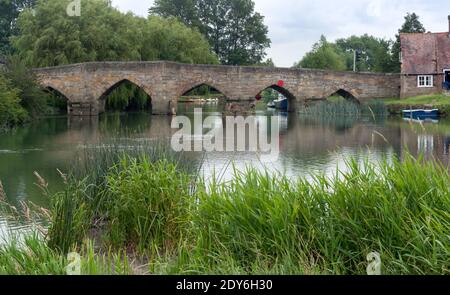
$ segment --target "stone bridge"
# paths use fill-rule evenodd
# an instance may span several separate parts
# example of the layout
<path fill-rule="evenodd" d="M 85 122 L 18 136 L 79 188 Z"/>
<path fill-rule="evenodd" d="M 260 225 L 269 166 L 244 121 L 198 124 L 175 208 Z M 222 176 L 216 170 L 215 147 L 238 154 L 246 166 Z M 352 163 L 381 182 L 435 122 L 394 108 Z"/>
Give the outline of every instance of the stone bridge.
<path fill-rule="evenodd" d="M 300 103 L 310 100 L 322 100 L 336 93 L 347 98 L 355 99 L 359 101 L 400 96 L 400 76 L 396 74 L 382 74 L 326 71 L 322 70 L 277 68 L 212 65 L 195 65 L 161 61 L 163 62 L 93 62 L 45 68 L 34 69 L 43 87 L 57 91 L 66 97 L 68 101 L 68 113 L 72 115 L 97 115 L 105 111 L 105 98 L 113 89 L 125 81 L 134 83 L 146 92 L 151 98 L 152 110 L 153 114 L 173 114 L 179 97 L 198 86 L 206 84 L 221 92 L 230 101 L 240 101 L 245 102 L 254 101 L 260 92 L 268 88 L 273 88 L 288 98 L 290 111 L 294 111 Z"/>

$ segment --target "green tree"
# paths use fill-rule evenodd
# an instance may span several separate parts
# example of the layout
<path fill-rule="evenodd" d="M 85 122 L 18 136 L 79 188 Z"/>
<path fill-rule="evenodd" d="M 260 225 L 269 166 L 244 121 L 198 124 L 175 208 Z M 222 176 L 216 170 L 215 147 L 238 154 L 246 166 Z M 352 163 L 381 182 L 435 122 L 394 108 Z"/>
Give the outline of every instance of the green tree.
<path fill-rule="evenodd" d="M 362 36 L 352 36 L 348 38 L 336 40 L 336 45 L 340 50 L 340 51 L 345 53 L 346 70 L 353 70 L 354 55 L 354 51 L 359 52 L 360 57 L 356 64 L 356 68 L 358 71 L 379 72 L 388 72 L 392 71 L 390 67 L 392 41 L 381 39 L 366 34 Z"/>
<path fill-rule="evenodd" d="M 112 7 L 109 0 L 82 0 L 82 12 L 80 17 L 68 17 L 66 13 L 67 2 L 58 0 L 38 0 L 34 10 L 26 10 L 20 14 L 18 21 L 19 35 L 13 38 L 13 44 L 19 55 L 28 65 L 36 67 L 50 66 L 89 61 L 135 61 L 160 59 L 191 63 L 217 63 L 217 59 L 211 51 L 208 43 L 200 33 L 183 25 L 175 19 L 166 20 L 158 17 L 152 17 L 148 19 L 138 17 L 130 13 L 125 14 Z"/>
<path fill-rule="evenodd" d="M 264 17 L 258 13 L 254 11 L 254 2 L 251 0 L 192 0 L 188 1 L 174 0 L 157 0 L 154 6 L 150 9 L 149 13 L 166 17 L 171 16 L 177 17 L 187 25 L 195 27 L 206 36 L 213 50 L 223 64 L 244 65 L 251 65 L 260 63 L 266 55 L 265 51 L 270 45 L 270 40 L 267 36 L 268 32 L 268 28 L 264 25 Z"/>
<path fill-rule="evenodd" d="M 0 71 L 0 130 L 22 123 L 27 120 L 27 113 L 20 104 L 20 100 L 19 95 L 20 90 L 14 87 L 10 81 Z"/>
<path fill-rule="evenodd" d="M 402 26 L 399 30 L 396 36 L 396 41 L 393 46 L 392 53 L 392 58 L 391 65 L 392 69 L 396 72 L 400 72 L 401 63 L 400 62 L 401 43 L 400 42 L 400 33 L 424 33 L 427 31 L 421 22 L 420 23 L 419 16 L 415 13 L 406 13 L 405 20 Z"/>
<path fill-rule="evenodd" d="M 33 72 L 22 62 L 18 56 L 9 57 L 4 75 L 10 82 L 13 87 L 18 90 L 18 94 L 21 106 L 26 110 L 31 117 L 36 117 L 46 112 L 47 105 L 48 94 L 44 92 L 37 82 L 37 78 Z"/>
<path fill-rule="evenodd" d="M 6 55 L 11 53 L 10 38 L 16 34 L 17 34 L 17 30 L 16 21 L 21 11 L 34 5 L 35 0 L 0 0 L 0 54 Z"/>
<path fill-rule="evenodd" d="M 196 7 L 196 0 L 156 0 L 153 7 L 149 8 L 149 15 L 158 15 L 164 17 L 164 18 L 175 17 L 181 21 L 185 24 L 189 26 L 194 26 L 199 27 L 198 17 Z"/>
<path fill-rule="evenodd" d="M 326 40 L 325 36 L 322 35 L 319 42 L 318 42 L 313 45 L 313 49 L 304 56 L 301 61 L 295 64 L 294 67 L 303 68 L 325 69 L 343 71 L 341 70 L 346 70 L 345 60 L 345 56 L 334 44 L 330 43 Z"/>
<path fill-rule="evenodd" d="M 112 7 L 109 0 L 82 0 L 82 12 L 80 17 L 70 17 L 66 15 L 67 1 L 53 0 L 37 0 L 34 10 L 27 9 L 20 14 L 18 21 L 19 34 L 12 39 L 15 48 L 20 59 L 24 61 L 26 65 L 33 67 L 41 67 L 91 61 L 135 61 L 166 60 L 187 63 L 194 63 L 211 64 L 218 63 L 217 57 L 212 53 L 208 42 L 202 34 L 196 30 L 186 26 L 175 18 L 164 19 L 160 17 L 141 18 L 129 13 L 125 14 Z M 107 106 L 121 110 L 130 108 L 141 109 L 147 109 L 149 98 L 141 89 L 134 85 L 123 84 L 113 91 L 108 99 Z M 22 103 L 31 114 L 39 114 L 46 110 L 40 107 L 46 105 L 42 103 L 30 91 L 37 92 L 31 87 L 20 95 L 22 99 Z M 20 71 L 24 72 L 24 68 L 18 67 L 16 72 Z"/>

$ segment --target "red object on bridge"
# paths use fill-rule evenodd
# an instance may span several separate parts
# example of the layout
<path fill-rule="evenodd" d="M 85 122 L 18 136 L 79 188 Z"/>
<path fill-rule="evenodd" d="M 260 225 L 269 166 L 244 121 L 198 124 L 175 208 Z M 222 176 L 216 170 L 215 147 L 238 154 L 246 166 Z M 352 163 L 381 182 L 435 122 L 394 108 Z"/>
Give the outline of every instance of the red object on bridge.
<path fill-rule="evenodd" d="M 258 93 L 255 97 L 255 98 L 257 101 L 261 100 L 262 96 L 261 97 L 261 93 Z"/>
<path fill-rule="evenodd" d="M 279 80 L 277 83 L 277 86 L 282 87 L 284 86 L 284 81 L 283 80 Z"/>

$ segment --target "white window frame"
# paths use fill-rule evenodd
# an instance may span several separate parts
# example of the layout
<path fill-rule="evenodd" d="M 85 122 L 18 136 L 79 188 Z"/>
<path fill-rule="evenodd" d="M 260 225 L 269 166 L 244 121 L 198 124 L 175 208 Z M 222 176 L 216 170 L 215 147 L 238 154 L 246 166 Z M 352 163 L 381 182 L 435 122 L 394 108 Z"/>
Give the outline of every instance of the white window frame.
<path fill-rule="evenodd" d="M 430 88 L 434 87 L 434 79 L 433 75 L 419 75 L 417 78 L 417 87 L 422 88 Z"/>

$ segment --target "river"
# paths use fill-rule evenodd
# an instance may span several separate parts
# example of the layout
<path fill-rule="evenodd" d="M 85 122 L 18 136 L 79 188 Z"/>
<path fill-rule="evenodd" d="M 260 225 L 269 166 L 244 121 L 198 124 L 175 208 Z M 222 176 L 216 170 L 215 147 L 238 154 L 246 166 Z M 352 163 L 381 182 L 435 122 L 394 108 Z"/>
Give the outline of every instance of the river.
<path fill-rule="evenodd" d="M 294 114 L 280 114 L 267 111 L 259 111 L 256 116 L 261 117 L 275 116 L 280 126 L 279 144 L 280 154 L 276 161 L 264 164 L 260 163 L 257 156 L 250 152 L 233 153 L 223 152 L 191 153 L 192 165 L 197 166 L 207 178 L 212 175 L 213 171 L 220 172 L 224 179 L 232 177 L 230 163 L 234 162 L 238 169 L 251 165 L 260 168 L 264 166 L 292 177 L 306 176 L 316 172 L 330 174 L 334 173 L 337 167 L 345 167 L 345 158 L 354 157 L 361 160 L 367 157 L 373 160 L 403 156 L 408 151 L 414 155 L 421 153 L 428 158 L 434 157 L 446 165 L 450 164 L 450 120 L 444 118 L 438 122 L 408 122 L 396 117 L 376 118 L 326 117 L 320 118 Z M 171 117 L 153 116 L 147 113 L 108 113 L 97 117 L 58 117 L 46 118 L 8 132 L 0 134 L 0 178 L 10 204 L 17 205 L 22 201 L 30 201 L 42 207 L 48 207 L 49 201 L 35 184 L 37 180 L 33 172 L 37 171 L 48 183 L 51 191 L 56 191 L 62 188 L 63 183 L 57 169 L 67 172 L 77 159 L 77 153 L 88 145 L 99 145 L 122 134 L 125 129 L 132 135 L 133 142 L 142 144 L 143 140 L 149 144 L 154 140 L 169 141 L 176 130 L 171 128 Z M 193 110 L 195 106 L 191 104 L 179 104 L 179 115 L 185 115 L 193 121 Z M 204 115 L 219 115 L 214 104 L 203 106 Z M 0 228 L 14 227 L 2 220 L 0 215 Z"/>

